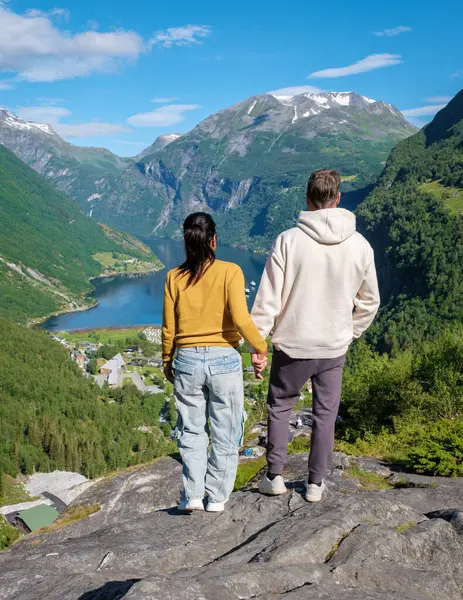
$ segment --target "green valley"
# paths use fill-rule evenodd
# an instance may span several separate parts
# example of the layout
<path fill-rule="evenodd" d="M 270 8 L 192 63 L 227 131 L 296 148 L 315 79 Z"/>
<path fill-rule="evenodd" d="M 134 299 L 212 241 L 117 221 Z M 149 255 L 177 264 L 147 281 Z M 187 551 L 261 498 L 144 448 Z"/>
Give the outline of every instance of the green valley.
<path fill-rule="evenodd" d="M 39 175 L 15 157 L 13 153 L 0 145 L 0 314 L 22 321 L 32 318 L 38 318 L 57 311 L 75 309 L 88 305 L 86 297 L 91 288 L 89 280 L 100 275 L 105 267 L 93 257 L 97 252 L 122 254 L 142 271 L 161 268 L 161 263 L 146 246 L 128 234 L 117 232 L 106 226 L 101 226 L 84 215 L 75 202 L 57 191 Z"/>

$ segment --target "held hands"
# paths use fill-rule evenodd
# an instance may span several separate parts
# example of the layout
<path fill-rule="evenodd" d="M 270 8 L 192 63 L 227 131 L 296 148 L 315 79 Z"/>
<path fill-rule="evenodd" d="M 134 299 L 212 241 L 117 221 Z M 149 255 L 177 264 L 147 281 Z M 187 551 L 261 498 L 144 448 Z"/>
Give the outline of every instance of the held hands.
<path fill-rule="evenodd" d="M 259 354 L 255 353 L 251 354 L 251 361 L 254 368 L 255 376 L 258 379 L 263 380 L 262 373 L 266 367 L 268 362 L 268 354 L 267 352 L 264 354 Z"/>

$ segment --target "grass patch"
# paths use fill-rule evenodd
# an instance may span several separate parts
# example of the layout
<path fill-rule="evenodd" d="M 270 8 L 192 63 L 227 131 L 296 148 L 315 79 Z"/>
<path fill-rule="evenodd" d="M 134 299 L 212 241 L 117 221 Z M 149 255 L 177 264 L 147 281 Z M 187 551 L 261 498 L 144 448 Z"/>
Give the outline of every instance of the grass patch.
<path fill-rule="evenodd" d="M 443 202 L 450 212 L 456 214 L 463 214 L 463 189 L 451 187 L 442 186 L 439 180 L 431 182 L 422 184 L 417 188 L 423 192 L 431 195 L 435 198 Z"/>
<path fill-rule="evenodd" d="M 356 173 L 355 175 L 341 176 L 341 182 L 350 182 L 354 181 L 358 179 L 358 175 Z"/>
<path fill-rule="evenodd" d="M 310 438 L 304 435 L 300 435 L 295 437 L 292 442 L 288 446 L 288 454 L 294 454 L 308 452 L 310 449 Z"/>
<path fill-rule="evenodd" d="M 366 434 L 363 438 L 358 438 L 352 442 L 348 442 L 344 440 L 335 440 L 335 450 L 353 456 L 359 456 L 369 458 L 381 459 L 387 462 L 401 464 L 405 462 L 408 455 L 408 449 L 404 443 L 399 438 L 399 436 L 390 433 L 385 430 L 375 435 L 371 434 Z"/>
<path fill-rule="evenodd" d="M 72 507 L 64 513 L 52 524 L 39 530 L 37 533 L 45 533 L 62 529 L 76 522 L 80 521 L 101 510 L 101 506 L 97 504 L 96 505 Z"/>
<path fill-rule="evenodd" d="M 159 269 L 159 263 L 140 260 L 129 255 L 115 252 L 99 252 L 93 255 L 93 258 L 103 266 L 105 270 L 112 271 L 118 274 L 121 273 L 134 273 L 150 271 Z"/>
<path fill-rule="evenodd" d="M 395 487 L 387 481 L 382 476 L 372 472 L 364 471 L 355 466 L 350 466 L 347 470 L 343 472 L 343 476 L 349 479 L 354 479 L 358 480 L 361 486 L 368 490 L 391 489 Z"/>
<path fill-rule="evenodd" d="M 417 523 L 413 521 L 412 521 L 401 524 L 395 527 L 395 530 L 399 532 L 403 532 L 417 525 Z"/>
<path fill-rule="evenodd" d="M 5 473 L 3 480 L 3 494 L 0 498 L 0 506 L 11 505 L 31 501 L 37 499 L 30 496 L 26 490 L 23 484 L 17 481 Z"/>
<path fill-rule="evenodd" d="M 235 481 L 234 491 L 238 491 L 244 487 L 250 481 L 265 467 L 266 463 L 266 457 L 262 456 L 257 459 L 250 459 L 249 461 L 245 462 L 239 464 Z"/>
<path fill-rule="evenodd" d="M 11 545 L 13 543 L 19 538 L 19 533 L 16 528 L 10 525 L 2 515 L 0 515 L 0 551 Z"/>
<path fill-rule="evenodd" d="M 85 341 L 90 342 L 98 342 L 104 344 L 121 342 L 125 342 L 127 338 L 133 339 L 137 337 L 139 332 L 140 332 L 145 328 L 141 327 L 131 328 L 113 329 L 109 328 L 89 330 L 71 332 L 63 331 L 56 334 L 70 342 L 81 342 Z"/>

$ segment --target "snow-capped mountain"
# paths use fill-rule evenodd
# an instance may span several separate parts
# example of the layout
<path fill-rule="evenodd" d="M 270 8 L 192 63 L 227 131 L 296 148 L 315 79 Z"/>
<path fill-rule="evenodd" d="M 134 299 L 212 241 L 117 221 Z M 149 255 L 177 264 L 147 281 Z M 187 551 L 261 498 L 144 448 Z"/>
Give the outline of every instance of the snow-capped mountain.
<path fill-rule="evenodd" d="M 20 118 L 10 111 L 5 109 L 0 108 L 0 126 L 4 126 L 12 128 L 14 130 L 42 132 L 48 135 L 57 135 L 50 125 L 41 123 L 27 122 Z"/>
<path fill-rule="evenodd" d="M 295 210 L 303 206 L 296 196 L 292 204 L 288 201 L 293 191 L 302 186 L 309 172 L 315 168 L 330 166 L 342 171 L 345 192 L 364 189 L 374 181 L 381 171 L 389 153 L 398 141 L 410 135 L 416 130 L 394 106 L 351 92 L 328 92 L 324 93 L 305 93 L 292 96 L 266 94 L 254 96 L 209 116 L 188 133 L 160 135 L 151 146 L 132 159 L 121 159 L 105 149 L 77 147 L 64 141 L 47 125 L 28 123 L 5 111 L 0 111 L 0 142 L 54 183 L 58 188 L 77 200 L 88 215 L 101 221 L 139 235 L 177 235 L 183 218 L 188 212 L 199 209 L 215 212 L 226 225 L 222 236 L 226 241 L 249 245 L 251 236 L 262 235 L 268 229 L 273 208 L 282 204 L 295 208 L 288 211 L 287 221 L 291 223 Z M 238 231 L 234 230 L 234 222 L 239 222 Z"/>

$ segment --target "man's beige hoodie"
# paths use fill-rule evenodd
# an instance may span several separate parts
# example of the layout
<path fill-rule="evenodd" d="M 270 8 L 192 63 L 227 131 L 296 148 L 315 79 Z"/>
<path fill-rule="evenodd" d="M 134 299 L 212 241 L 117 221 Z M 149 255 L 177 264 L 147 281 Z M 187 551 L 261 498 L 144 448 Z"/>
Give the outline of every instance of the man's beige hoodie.
<path fill-rule="evenodd" d="M 355 215 L 349 211 L 341 208 L 329 208 L 320 210 L 302 212 L 296 227 L 284 232 L 278 237 L 267 261 L 261 282 L 252 311 L 252 316 L 261 334 L 265 339 L 273 330 L 272 341 L 276 348 L 283 351 L 292 358 L 331 358 L 343 355 L 354 338 L 358 338 L 370 325 L 378 309 L 380 300 L 372 247 L 357 230 Z"/>

